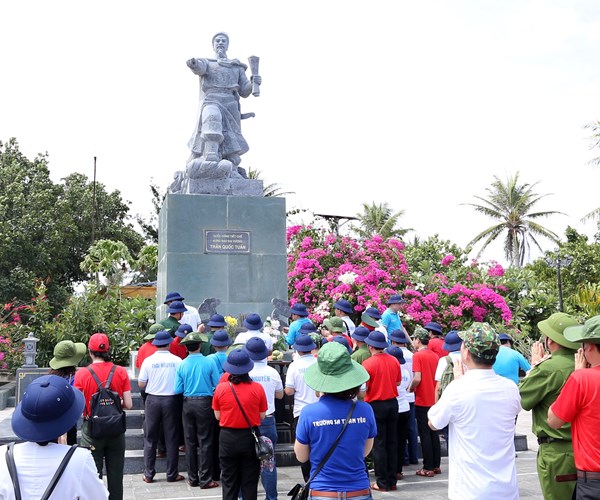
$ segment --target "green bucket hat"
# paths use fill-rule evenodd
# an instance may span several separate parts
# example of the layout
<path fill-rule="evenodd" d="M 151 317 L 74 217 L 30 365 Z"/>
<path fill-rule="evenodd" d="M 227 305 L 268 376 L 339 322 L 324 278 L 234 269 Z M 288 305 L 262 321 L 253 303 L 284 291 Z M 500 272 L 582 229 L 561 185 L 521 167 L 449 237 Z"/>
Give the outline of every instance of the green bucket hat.
<path fill-rule="evenodd" d="M 587 320 L 583 325 L 571 326 L 567 327 L 564 331 L 564 335 L 566 339 L 572 342 L 583 342 L 596 344 L 600 344 L 600 314 Z"/>
<path fill-rule="evenodd" d="M 430 334 L 427 330 L 420 326 L 417 326 L 414 331 L 413 334 L 413 338 L 420 339 L 418 340 L 428 339 L 430 338 Z"/>
<path fill-rule="evenodd" d="M 459 332 L 459 336 L 463 341 L 463 345 L 473 354 L 484 359 L 494 359 L 499 350 L 500 344 L 499 338 L 494 329 L 488 323 L 474 322 L 467 330 Z"/>
<path fill-rule="evenodd" d="M 330 331 L 336 333 L 345 333 L 346 329 L 344 321 L 339 317 L 333 317 L 325 320 L 324 323 L 325 327 Z"/>
<path fill-rule="evenodd" d="M 361 322 L 367 325 L 372 328 L 377 328 L 379 325 L 375 319 L 363 312 L 361 316 Z"/>
<path fill-rule="evenodd" d="M 54 356 L 49 363 L 50 367 L 55 370 L 71 366 L 77 366 L 86 354 L 87 348 L 84 343 L 75 343 L 70 340 L 65 340 L 56 344 L 53 352 Z"/>
<path fill-rule="evenodd" d="M 161 324 L 157 323 L 151 325 L 148 331 L 148 334 L 143 337 L 144 340 L 149 341 L 153 340 L 156 334 L 164 328 Z"/>
<path fill-rule="evenodd" d="M 563 312 L 559 312 L 551 315 L 551 316 L 537 324 L 539 330 L 546 336 L 560 345 L 569 349 L 576 350 L 580 346 L 566 339 L 564 334 L 567 328 L 570 327 L 578 326 L 579 324 L 575 318 Z"/>
<path fill-rule="evenodd" d="M 195 343 L 208 342 L 209 340 L 208 336 L 205 334 L 198 332 L 190 332 L 180 341 L 180 345 L 186 345 L 191 343 Z"/>
<path fill-rule="evenodd" d="M 367 381 L 370 377 L 367 371 L 359 364 L 351 359 L 349 352 L 341 343 L 335 342 L 328 342 L 321 348 L 317 357 L 317 362 L 308 367 L 305 372 L 304 377 L 307 385 L 316 391 L 327 393 L 336 393 L 357 387 Z"/>

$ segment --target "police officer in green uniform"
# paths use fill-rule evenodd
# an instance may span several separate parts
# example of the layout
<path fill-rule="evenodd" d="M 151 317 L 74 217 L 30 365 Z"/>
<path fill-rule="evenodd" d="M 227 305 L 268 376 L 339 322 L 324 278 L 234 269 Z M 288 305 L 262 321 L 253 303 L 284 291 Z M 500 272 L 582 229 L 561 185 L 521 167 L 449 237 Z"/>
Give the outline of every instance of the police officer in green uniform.
<path fill-rule="evenodd" d="M 577 321 L 566 313 L 556 313 L 538 323 L 538 328 L 544 336 L 543 342 L 535 342 L 532 346 L 532 368 L 519 385 L 522 409 L 532 410 L 532 431 L 537 436 L 539 447 L 537 457 L 538 477 L 545 500 L 563 500 L 572 498 L 575 482 L 562 477 L 576 472 L 571 437 L 570 423 L 559 429 L 552 429 L 547 423 L 548 409 L 558 396 L 567 379 L 574 369 L 574 355 L 578 345 L 565 339 L 563 332 L 567 327 L 578 325 Z M 551 354 L 544 354 L 544 346 Z"/>
<path fill-rule="evenodd" d="M 184 314 L 187 309 L 184 304 L 180 301 L 175 301 L 170 303 L 167 307 L 167 312 L 169 316 L 160 322 L 158 323 L 163 326 L 165 330 L 171 334 L 172 338 L 181 324 L 180 321 Z"/>

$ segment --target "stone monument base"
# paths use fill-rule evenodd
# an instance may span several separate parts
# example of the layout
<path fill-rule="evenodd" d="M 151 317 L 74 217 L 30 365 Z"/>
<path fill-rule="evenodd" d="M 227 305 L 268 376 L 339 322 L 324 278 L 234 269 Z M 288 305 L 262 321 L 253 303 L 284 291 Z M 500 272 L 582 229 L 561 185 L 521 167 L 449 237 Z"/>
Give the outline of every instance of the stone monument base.
<path fill-rule="evenodd" d="M 183 194 L 229 195 L 238 196 L 263 196 L 263 182 L 259 180 L 229 178 L 219 179 L 206 179 L 208 178 L 196 179 L 188 178 L 184 181 L 183 190 Z"/>
<path fill-rule="evenodd" d="M 285 199 L 280 197 L 168 194 L 165 198 L 159 217 L 159 241 L 157 299 L 157 320 L 166 317 L 165 307 L 161 304 L 168 292 L 177 291 L 185 298 L 185 303 L 197 307 L 208 298 L 220 299 L 220 303 L 216 308 L 219 314 L 236 317 L 250 313 L 259 313 L 263 319 L 272 313 L 272 298 L 287 299 L 286 223 L 285 210 Z M 234 185 L 238 182 L 252 185 L 253 181 L 229 179 L 216 182 Z"/>

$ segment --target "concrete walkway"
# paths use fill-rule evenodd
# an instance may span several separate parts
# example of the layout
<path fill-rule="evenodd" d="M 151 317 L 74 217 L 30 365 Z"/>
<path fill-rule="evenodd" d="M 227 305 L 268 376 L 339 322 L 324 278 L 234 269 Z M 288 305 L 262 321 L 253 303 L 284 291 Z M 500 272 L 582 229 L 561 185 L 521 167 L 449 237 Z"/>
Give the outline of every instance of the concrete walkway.
<path fill-rule="evenodd" d="M 221 488 L 205 490 L 189 487 L 186 480 L 176 483 L 167 483 L 164 474 L 157 474 L 154 484 L 147 484 L 142 481 L 140 473 L 126 475 L 124 479 L 125 500 L 180 499 L 204 498 L 209 499 L 221 499 Z M 404 468 L 405 477 L 403 481 L 398 482 L 398 491 L 389 493 L 373 492 L 374 498 L 400 498 L 404 500 L 443 499 L 447 498 L 448 459 L 443 457 L 441 466 L 443 473 L 433 478 L 416 477 L 415 472 L 421 466 L 413 465 Z M 531 431 L 531 413 L 522 411 L 517 422 L 517 434 L 527 435 L 528 450 L 517 454 L 517 468 L 520 496 L 522 500 L 543 499 L 537 478 L 536 465 L 537 442 Z M 297 483 L 302 481 L 300 467 L 280 467 L 278 471 L 278 491 L 280 499 L 285 499 L 289 490 Z M 0 411 L 0 428 L 10 425 L 10 418 L 12 414 L 13 407 Z M 259 498 L 264 498 L 264 491 L 259 483 Z"/>

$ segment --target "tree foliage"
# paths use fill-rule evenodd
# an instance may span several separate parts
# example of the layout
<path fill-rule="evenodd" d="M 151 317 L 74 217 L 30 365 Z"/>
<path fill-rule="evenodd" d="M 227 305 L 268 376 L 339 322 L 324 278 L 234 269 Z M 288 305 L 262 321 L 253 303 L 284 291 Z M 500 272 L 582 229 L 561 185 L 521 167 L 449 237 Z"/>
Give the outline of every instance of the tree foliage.
<path fill-rule="evenodd" d="M 50 178 L 47 155 L 38 155 L 32 162 L 22 154 L 15 139 L 11 139 L 5 144 L 0 141 L 0 301 L 30 300 L 34 293 L 35 286 L 41 281 L 46 285 L 48 298 L 53 307 L 62 304 L 72 289 L 72 283 L 83 280 L 87 274 L 79 267 L 92 242 L 92 233 L 98 239 L 110 239 L 123 242 L 135 256 L 143 244 L 143 239 L 128 221 L 129 208 L 118 191 L 108 193 L 102 184 L 96 183 L 94 204 L 94 187 L 84 174 L 74 173 L 55 184 Z"/>
<path fill-rule="evenodd" d="M 504 244 L 505 257 L 509 260 L 512 266 L 522 267 L 529 254 L 531 242 L 542 252 L 542 249 L 535 236 L 542 236 L 558 244 L 558 235 L 534 221 L 540 218 L 562 213 L 555 211 L 544 211 L 536 212 L 532 209 L 545 195 L 536 194 L 533 190 L 538 183 L 530 184 L 519 184 L 519 172 L 504 182 L 496 176 L 490 187 L 486 188 L 489 197 L 474 196 L 483 204 L 465 203 L 479 212 L 499 222 L 481 232 L 472 239 L 469 245 L 473 245 L 483 240 L 483 244 L 478 254 L 479 257 L 487 246 L 503 234 L 505 235 Z"/>

